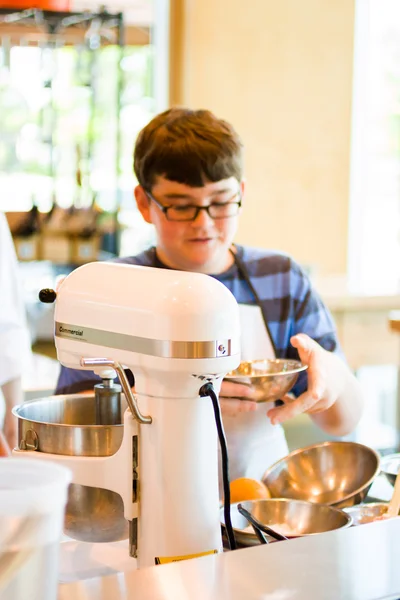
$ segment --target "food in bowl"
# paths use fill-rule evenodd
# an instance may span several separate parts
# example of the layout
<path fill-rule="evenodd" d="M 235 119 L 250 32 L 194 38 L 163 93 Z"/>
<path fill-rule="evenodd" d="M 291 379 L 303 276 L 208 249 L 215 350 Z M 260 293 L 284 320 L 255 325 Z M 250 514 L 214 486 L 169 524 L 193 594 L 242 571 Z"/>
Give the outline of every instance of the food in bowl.
<path fill-rule="evenodd" d="M 289 538 L 299 537 L 298 529 L 291 527 L 284 523 L 280 523 L 276 524 L 275 523 L 267 525 L 272 529 L 277 532 Z M 254 533 L 253 526 L 249 525 L 249 526 L 243 529 L 242 531 L 250 534 Z"/>
<path fill-rule="evenodd" d="M 385 516 L 388 509 L 388 503 L 380 502 L 375 503 L 370 503 L 355 505 L 351 507 L 345 508 L 342 510 L 351 516 L 353 526 L 360 525 L 389 518 Z"/>
<path fill-rule="evenodd" d="M 254 401 L 259 402 L 271 402 L 280 399 L 292 389 L 297 380 L 299 374 L 307 369 L 307 365 L 303 365 L 300 361 L 288 359 L 261 359 L 263 360 L 242 361 L 237 369 L 228 373 L 225 378 L 226 380 L 253 387 L 255 391 Z"/>

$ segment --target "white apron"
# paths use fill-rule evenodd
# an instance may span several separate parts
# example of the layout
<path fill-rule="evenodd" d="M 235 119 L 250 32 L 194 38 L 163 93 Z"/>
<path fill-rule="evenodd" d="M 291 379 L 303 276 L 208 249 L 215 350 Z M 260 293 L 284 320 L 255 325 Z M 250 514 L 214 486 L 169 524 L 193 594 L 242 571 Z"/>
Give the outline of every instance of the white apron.
<path fill-rule="evenodd" d="M 229 476 L 231 481 L 239 477 L 248 477 L 260 480 L 268 467 L 281 458 L 287 455 L 289 451 L 282 425 L 272 425 L 266 414 L 274 403 L 259 403 L 256 411 L 247 413 L 240 413 L 236 416 L 223 416 L 223 422 L 227 441 L 229 461 Z M 273 347 L 262 316 L 260 306 L 239 305 L 242 341 L 241 340 L 242 361 L 269 358 L 275 358 Z M 222 498 L 221 458 L 219 453 L 220 485 L 220 497 Z"/>

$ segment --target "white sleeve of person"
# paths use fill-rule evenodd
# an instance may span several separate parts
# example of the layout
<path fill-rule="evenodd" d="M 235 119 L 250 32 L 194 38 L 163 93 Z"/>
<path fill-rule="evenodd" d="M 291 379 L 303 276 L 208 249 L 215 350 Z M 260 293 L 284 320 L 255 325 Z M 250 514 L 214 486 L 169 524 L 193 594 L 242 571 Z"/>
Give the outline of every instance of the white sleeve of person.
<path fill-rule="evenodd" d="M 30 363 L 30 339 L 26 321 L 26 316 L 19 276 L 18 264 L 12 239 L 5 215 L 0 212 L 0 386 L 9 381 L 21 376 Z"/>

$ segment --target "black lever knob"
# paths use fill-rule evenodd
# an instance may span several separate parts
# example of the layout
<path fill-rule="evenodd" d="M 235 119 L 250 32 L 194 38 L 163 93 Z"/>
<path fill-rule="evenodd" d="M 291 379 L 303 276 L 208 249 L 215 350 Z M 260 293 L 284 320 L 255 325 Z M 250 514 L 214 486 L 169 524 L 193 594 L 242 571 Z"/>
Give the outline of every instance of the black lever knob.
<path fill-rule="evenodd" d="M 44 303 L 53 303 L 56 299 L 57 294 L 55 290 L 48 288 L 46 288 L 39 291 L 39 300 Z"/>

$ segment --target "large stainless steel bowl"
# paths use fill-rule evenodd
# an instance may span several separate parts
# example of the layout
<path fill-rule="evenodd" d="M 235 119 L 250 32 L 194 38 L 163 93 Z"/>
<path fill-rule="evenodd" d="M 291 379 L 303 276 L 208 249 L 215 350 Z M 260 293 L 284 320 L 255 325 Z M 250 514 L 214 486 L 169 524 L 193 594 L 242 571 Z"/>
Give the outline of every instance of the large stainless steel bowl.
<path fill-rule="evenodd" d="M 391 454 L 384 456 L 381 460 L 381 470 L 392 485 L 394 485 L 396 480 L 397 475 L 400 470 L 400 453 Z"/>
<path fill-rule="evenodd" d="M 252 386 L 255 390 L 255 401 L 260 402 L 269 402 L 281 399 L 284 395 L 290 391 L 296 382 L 300 372 L 306 370 L 307 366 L 296 360 L 284 359 L 262 359 L 264 360 L 242 361 L 237 369 L 228 373 L 224 379 L 245 385 Z"/>
<path fill-rule="evenodd" d="M 298 537 L 320 533 L 337 529 L 349 527 L 352 522 L 351 516 L 339 509 L 332 507 L 298 500 L 278 499 L 267 499 L 242 502 L 242 506 L 263 524 L 268 526 L 288 537 Z M 237 503 L 231 505 L 231 518 L 236 540 L 240 544 L 248 546 L 255 545 L 259 543 L 255 534 L 247 519 L 238 512 Z M 224 512 L 222 507 L 220 511 L 220 518 L 223 531 L 225 528 Z M 266 536 L 271 541 L 273 539 Z"/>
<path fill-rule="evenodd" d="M 96 425 L 95 394 L 75 394 L 54 396 L 27 402 L 13 409 L 14 414 L 18 420 L 18 442 L 29 451 L 33 451 L 72 456 L 111 456 L 120 448 L 123 436 L 123 424 L 113 425 Z M 97 488 L 75 484 L 70 484 L 64 527 L 65 533 L 74 539 L 91 542 L 106 542 L 122 540 L 128 538 L 128 524 L 124 517 L 123 501 L 119 494 L 102 488 Z M 123 415 L 126 405 L 123 394 L 121 400 L 121 411 Z"/>
<path fill-rule="evenodd" d="M 267 486 L 273 498 L 289 498 L 342 507 L 358 504 L 365 498 L 374 479 L 379 472 L 380 462 L 379 454 L 374 450 L 364 445 L 355 442 L 335 441 L 328 441 L 296 450 L 274 464 L 267 470 L 262 479 L 263 483 Z"/>

